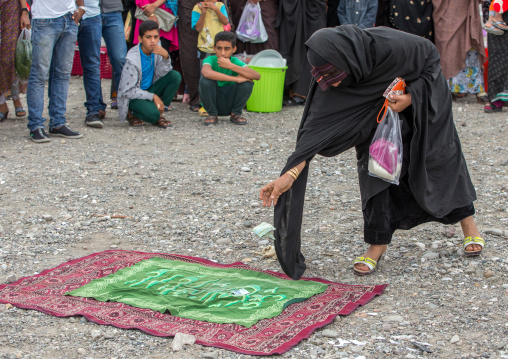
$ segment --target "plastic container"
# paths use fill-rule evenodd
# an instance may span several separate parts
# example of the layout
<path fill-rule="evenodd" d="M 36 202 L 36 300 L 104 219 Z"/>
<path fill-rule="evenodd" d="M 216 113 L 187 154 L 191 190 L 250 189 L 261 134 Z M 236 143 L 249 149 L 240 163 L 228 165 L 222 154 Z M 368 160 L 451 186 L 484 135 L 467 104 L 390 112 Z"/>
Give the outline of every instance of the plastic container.
<path fill-rule="evenodd" d="M 260 73 L 261 77 L 260 81 L 255 81 L 252 93 L 246 105 L 247 111 L 254 112 L 277 112 L 281 111 L 283 103 L 283 98 L 284 84 L 287 67 L 278 68 L 250 66 L 249 67 Z"/>
<path fill-rule="evenodd" d="M 105 47 L 101 47 L 100 52 L 100 75 L 101 79 L 112 79 L 112 66 L 110 62 L 107 54 L 107 50 Z M 83 76 L 83 69 L 81 64 L 79 51 L 76 46 L 73 62 L 73 66 L 71 72 L 71 76 Z"/>

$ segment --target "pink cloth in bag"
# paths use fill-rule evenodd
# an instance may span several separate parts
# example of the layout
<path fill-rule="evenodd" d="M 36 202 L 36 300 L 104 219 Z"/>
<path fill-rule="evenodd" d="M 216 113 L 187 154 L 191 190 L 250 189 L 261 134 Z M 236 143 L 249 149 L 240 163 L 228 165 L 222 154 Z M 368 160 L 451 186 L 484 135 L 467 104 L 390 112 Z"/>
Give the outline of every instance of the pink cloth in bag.
<path fill-rule="evenodd" d="M 397 169 L 397 165 L 398 151 L 397 146 L 393 143 L 388 141 L 383 138 L 380 138 L 370 145 L 369 151 L 372 158 L 382 167 L 391 174 L 394 174 Z"/>

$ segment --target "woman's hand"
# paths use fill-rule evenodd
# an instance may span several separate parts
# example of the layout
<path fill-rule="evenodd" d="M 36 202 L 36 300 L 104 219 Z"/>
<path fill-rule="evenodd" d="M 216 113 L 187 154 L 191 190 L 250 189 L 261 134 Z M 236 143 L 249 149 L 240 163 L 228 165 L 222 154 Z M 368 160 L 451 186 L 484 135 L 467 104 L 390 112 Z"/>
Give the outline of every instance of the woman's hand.
<path fill-rule="evenodd" d="M 393 95 L 389 97 L 388 106 L 395 112 L 400 112 L 404 110 L 409 106 L 411 105 L 411 94 L 407 93 L 409 94 L 397 95 Z"/>
<path fill-rule="evenodd" d="M 263 202 L 263 206 L 268 207 L 273 203 L 274 207 L 277 203 L 278 199 L 280 195 L 288 190 L 292 185 L 294 181 L 293 177 L 285 172 L 282 176 L 263 187 L 260 192 L 260 198 Z"/>
<path fill-rule="evenodd" d="M 31 26 L 29 18 L 28 13 L 27 11 L 23 11 L 21 14 L 20 23 L 21 30 L 26 29 L 24 28 L 31 29 Z"/>
<path fill-rule="evenodd" d="M 158 7 L 157 5 L 152 3 L 153 4 L 149 4 L 142 6 L 143 11 L 146 16 L 149 16 L 155 12 L 155 11 Z M 152 20 L 151 18 L 150 20 Z"/>

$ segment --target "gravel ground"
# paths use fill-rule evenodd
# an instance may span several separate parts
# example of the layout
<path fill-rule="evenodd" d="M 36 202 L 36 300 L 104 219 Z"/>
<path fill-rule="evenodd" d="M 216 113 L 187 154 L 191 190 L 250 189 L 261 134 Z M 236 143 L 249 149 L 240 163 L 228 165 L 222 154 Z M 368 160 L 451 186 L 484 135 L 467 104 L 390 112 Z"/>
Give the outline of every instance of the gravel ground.
<path fill-rule="evenodd" d="M 25 119 L 9 119 L 0 124 L 0 284 L 37 273 L 71 259 L 113 248 L 194 255 L 226 263 L 244 261 L 255 267 L 279 271 L 278 263 L 272 259 L 264 259 L 258 254 L 268 243 L 252 235 L 252 227 L 262 222 L 272 222 L 272 210 L 261 207 L 257 197 L 260 187 L 276 177 L 293 148 L 302 111 L 301 107 L 286 108 L 275 114 L 247 113 L 248 126 L 234 126 L 225 117 L 218 126 L 204 128 L 201 119 L 181 103 L 175 103 L 168 116 L 174 124 L 172 129 L 164 130 L 149 126 L 135 130 L 118 121 L 116 111 L 108 111 L 103 130 L 84 127 L 84 95 L 80 77 L 71 79 L 68 107 L 68 121 L 72 128 L 85 133 L 82 140 L 53 139 L 50 144 L 34 144 L 29 139 Z M 304 274 L 350 284 L 389 284 L 385 293 L 351 315 L 339 318 L 282 356 L 290 358 L 508 358 L 508 155 L 508 112 L 487 115 L 473 97 L 454 104 L 455 121 L 478 196 L 476 220 L 488 244 L 481 258 L 464 258 L 460 246 L 462 237 L 459 225 L 426 224 L 409 231 L 397 231 L 378 272 L 366 278 L 352 275 L 352 260 L 366 248 L 362 238 L 362 216 L 354 152 L 350 151 L 335 158 L 318 158 L 312 163 L 303 224 L 303 250 L 310 268 Z M 0 358 L 246 358 L 250 356 L 194 344 L 174 353 L 171 348 L 172 339 L 151 336 L 136 330 L 121 330 L 88 322 L 81 317 L 57 318 L 37 312 L 0 305 Z M 431 353 L 418 349 L 411 341 L 427 343 Z M 107 217 L 115 214 L 130 216 L 122 219 Z M 345 341 L 358 340 L 362 346 Z"/>

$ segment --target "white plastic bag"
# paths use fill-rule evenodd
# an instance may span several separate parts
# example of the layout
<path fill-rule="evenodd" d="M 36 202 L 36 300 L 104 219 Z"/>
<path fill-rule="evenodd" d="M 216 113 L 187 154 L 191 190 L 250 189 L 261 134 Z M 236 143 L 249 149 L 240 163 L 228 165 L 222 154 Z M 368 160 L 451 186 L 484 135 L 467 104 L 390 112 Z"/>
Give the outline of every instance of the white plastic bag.
<path fill-rule="evenodd" d="M 268 36 L 264 25 L 262 19 L 261 15 L 261 11 L 259 3 L 254 4 L 250 2 L 247 2 L 244 9 L 236 31 L 236 34 L 239 39 L 244 42 L 258 43 L 262 43 L 268 41 Z"/>
<path fill-rule="evenodd" d="M 401 131 L 398 113 L 394 112 L 388 106 L 386 115 L 377 128 L 369 148 L 369 160 L 368 167 L 369 175 L 380 178 L 388 182 L 398 185 L 402 164 L 402 153 L 403 149 Z"/>

